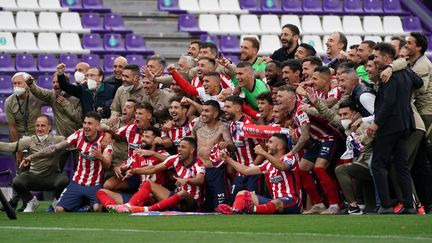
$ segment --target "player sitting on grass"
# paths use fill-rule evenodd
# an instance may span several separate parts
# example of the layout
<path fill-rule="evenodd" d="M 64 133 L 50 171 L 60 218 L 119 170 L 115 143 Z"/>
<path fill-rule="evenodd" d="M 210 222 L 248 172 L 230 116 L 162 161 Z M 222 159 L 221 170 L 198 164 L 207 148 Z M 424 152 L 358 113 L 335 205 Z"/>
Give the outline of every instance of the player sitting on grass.
<path fill-rule="evenodd" d="M 150 165 L 143 168 L 128 170 L 125 177 L 126 178 L 134 174 L 146 175 L 150 175 L 172 168 L 175 170 L 178 176 L 175 176 L 177 189 L 176 192 L 171 192 L 164 187 L 151 181 L 146 181 L 128 203 L 121 205 L 110 205 L 106 208 L 111 212 L 136 212 L 159 211 L 167 209 L 172 209 L 178 207 L 182 211 L 192 211 L 198 208 L 202 203 L 203 196 L 202 187 L 204 183 L 205 169 L 202 162 L 196 156 L 197 145 L 195 140 L 191 137 L 184 137 L 181 141 L 178 147 L 178 154 L 168 157 L 163 163 L 153 166 Z M 135 206 L 150 200 L 151 195 L 159 202 L 149 207 Z"/>
<path fill-rule="evenodd" d="M 298 163 L 294 156 L 285 156 L 289 152 L 287 137 L 281 134 L 273 134 L 267 143 L 268 153 L 258 144 L 255 148 L 255 153 L 266 158 L 265 162 L 258 166 L 247 167 L 235 161 L 224 152 L 219 153 L 220 158 L 233 167 L 237 171 L 246 176 L 264 174 L 267 178 L 269 191 L 272 193 L 272 199 L 266 198 L 244 190 L 239 192 L 236 197 L 232 207 L 226 204 L 220 204 L 218 207 L 219 212 L 226 214 L 239 214 L 243 213 L 258 214 L 272 214 L 276 213 L 289 214 L 297 214 L 301 213 L 302 204 L 299 197 L 300 193 L 300 182 L 298 174 Z"/>

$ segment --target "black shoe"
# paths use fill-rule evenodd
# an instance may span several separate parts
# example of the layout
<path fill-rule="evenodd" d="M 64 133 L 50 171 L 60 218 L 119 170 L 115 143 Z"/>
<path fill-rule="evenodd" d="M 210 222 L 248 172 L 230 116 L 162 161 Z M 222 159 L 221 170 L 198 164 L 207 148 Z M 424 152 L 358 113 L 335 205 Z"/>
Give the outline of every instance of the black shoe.
<path fill-rule="evenodd" d="M 393 209 L 392 207 L 387 208 L 381 207 L 379 208 L 377 213 L 380 214 L 394 214 Z"/>
<path fill-rule="evenodd" d="M 351 215 L 362 215 L 363 213 L 359 206 L 358 205 L 354 207 L 350 205 L 348 207 L 348 214 Z"/>
<path fill-rule="evenodd" d="M 23 202 L 23 203 L 22 207 L 17 210 L 19 212 L 23 212 L 27 205 L 27 203 Z"/>
<path fill-rule="evenodd" d="M 404 208 L 401 210 L 400 211 L 398 214 L 415 214 L 417 213 L 415 208 L 411 207 L 413 208 Z"/>

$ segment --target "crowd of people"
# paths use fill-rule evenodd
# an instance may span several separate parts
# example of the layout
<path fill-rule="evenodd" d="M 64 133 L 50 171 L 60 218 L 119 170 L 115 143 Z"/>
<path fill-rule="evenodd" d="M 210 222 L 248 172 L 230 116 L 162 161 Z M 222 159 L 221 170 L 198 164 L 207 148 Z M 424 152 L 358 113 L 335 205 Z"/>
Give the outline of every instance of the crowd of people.
<path fill-rule="evenodd" d="M 340 32 L 331 33 L 327 43 L 325 63 L 310 44 L 300 42 L 300 32 L 296 25 L 288 24 L 281 29 L 281 47 L 270 56 L 257 56 L 261 44 L 255 37 L 246 37 L 241 41 L 240 62 L 236 65 L 219 53 L 216 45 L 209 42 L 192 41 L 176 65 L 168 65 L 162 56 L 150 56 L 143 67 L 128 63 L 121 55 L 114 60 L 112 76 L 105 77 L 102 69 L 82 62 L 76 64 L 73 84 L 65 70 L 66 66 L 60 63 L 52 77 L 52 91 L 39 87 L 31 75 L 19 71 L 12 78 L 14 93 L 6 99 L 5 108 L 10 134 L 10 142 L 0 142 L 0 151 L 15 153 L 18 171 L 13 183 L 14 197 L 8 202 L 16 208 L 21 198 L 24 212 L 33 212 L 40 204 L 30 191 L 53 191 L 53 199 L 50 209 L 56 212 L 84 211 L 141 212 L 168 210 L 216 212 L 224 214 L 342 214 L 359 215 L 365 213 L 392 214 L 430 214 L 432 207 L 431 129 L 432 116 L 432 64 L 425 55 L 429 41 L 422 33 L 412 32 L 405 38 L 393 37 L 390 43 L 366 40 L 348 47 L 346 35 Z M 62 172 L 67 160 L 74 162 L 74 174 L 70 181 Z M 54 119 L 40 111 L 42 106 L 51 106 Z"/>

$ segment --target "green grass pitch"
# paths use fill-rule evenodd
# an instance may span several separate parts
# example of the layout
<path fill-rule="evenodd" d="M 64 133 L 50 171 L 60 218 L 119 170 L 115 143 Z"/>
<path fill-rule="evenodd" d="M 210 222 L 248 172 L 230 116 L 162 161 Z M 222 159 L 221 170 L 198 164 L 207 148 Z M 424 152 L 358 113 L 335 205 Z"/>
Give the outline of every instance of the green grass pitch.
<path fill-rule="evenodd" d="M 230 216 L 224 215 L 202 216 L 154 216 L 132 217 L 125 214 L 93 213 L 71 213 L 57 214 L 44 212 L 48 203 L 43 203 L 35 213 L 18 213 L 18 220 L 8 220 L 4 212 L 0 214 L 0 242 L 135 242 L 295 242 L 432 242 L 432 215 L 410 215 L 402 216 L 392 215 L 386 216 L 374 215 L 352 216 L 347 215 L 327 216 L 314 215 L 309 216 L 295 215 L 244 215 Z"/>

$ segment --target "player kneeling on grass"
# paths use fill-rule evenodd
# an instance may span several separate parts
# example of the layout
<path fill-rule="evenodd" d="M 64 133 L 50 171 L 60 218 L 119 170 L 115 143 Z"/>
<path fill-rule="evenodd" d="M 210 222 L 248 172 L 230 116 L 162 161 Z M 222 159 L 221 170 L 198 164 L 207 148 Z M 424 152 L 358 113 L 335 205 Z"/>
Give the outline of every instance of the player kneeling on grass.
<path fill-rule="evenodd" d="M 276 213 L 289 214 L 297 214 L 301 213 L 302 204 L 299 197 L 300 193 L 300 182 L 298 174 L 298 163 L 294 156 L 289 156 L 285 155 L 289 152 L 287 136 L 279 134 L 273 134 L 267 143 L 268 153 L 259 145 L 255 146 L 255 153 L 266 158 L 265 162 L 258 166 L 253 166 L 247 167 L 235 161 L 224 152 L 220 152 L 220 158 L 233 167 L 237 171 L 246 176 L 264 174 L 268 182 L 267 186 L 272 195 L 272 199 L 266 198 L 244 190 L 239 192 L 236 197 L 232 207 L 226 204 L 220 204 L 217 209 L 224 214 L 239 214 L 243 213 L 264 214 L 272 214 Z"/>
<path fill-rule="evenodd" d="M 201 160 L 196 157 L 197 143 L 192 137 L 184 137 L 178 146 L 178 154 L 168 157 L 163 163 L 153 166 L 150 165 L 143 168 L 128 170 L 125 177 L 126 178 L 135 174 L 146 175 L 150 175 L 172 168 L 176 171 L 177 176 L 175 176 L 177 189 L 176 192 L 172 192 L 160 185 L 150 181 L 145 182 L 127 204 L 121 205 L 110 205 L 106 208 L 111 212 L 136 212 L 159 211 L 167 209 L 175 209 L 179 206 L 180 211 L 192 211 L 197 209 L 202 203 L 203 196 L 202 187 L 204 183 L 205 169 Z M 148 207 L 135 206 L 141 203 L 149 201 L 152 195 L 159 202 Z"/>

